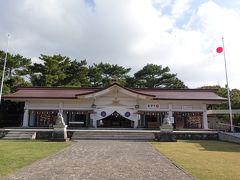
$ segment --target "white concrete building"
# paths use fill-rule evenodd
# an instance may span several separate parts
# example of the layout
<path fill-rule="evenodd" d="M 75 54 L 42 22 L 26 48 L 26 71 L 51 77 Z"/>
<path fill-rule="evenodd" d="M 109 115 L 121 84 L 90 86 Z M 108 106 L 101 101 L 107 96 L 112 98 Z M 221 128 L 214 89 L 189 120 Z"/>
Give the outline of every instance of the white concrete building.
<path fill-rule="evenodd" d="M 175 129 L 208 129 L 207 110 L 207 106 L 213 104 L 218 104 L 223 102 L 227 99 L 218 96 L 213 90 L 197 89 L 171 89 L 149 88 L 135 88 L 131 89 L 122 86 L 117 83 L 115 83 L 105 88 L 93 88 L 41 87 L 35 87 L 21 88 L 12 94 L 4 96 L 4 99 L 15 101 L 24 101 L 25 103 L 23 122 L 23 127 L 47 127 L 52 126 L 55 122 L 57 113 L 62 112 L 66 124 L 70 127 L 103 128 L 160 128 L 164 116 L 167 112 L 172 120 Z"/>

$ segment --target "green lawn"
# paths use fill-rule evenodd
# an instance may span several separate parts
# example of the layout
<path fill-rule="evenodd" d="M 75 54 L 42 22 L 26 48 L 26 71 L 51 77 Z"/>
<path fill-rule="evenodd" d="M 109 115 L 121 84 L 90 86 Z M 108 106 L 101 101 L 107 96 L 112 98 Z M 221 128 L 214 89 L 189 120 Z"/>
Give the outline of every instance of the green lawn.
<path fill-rule="evenodd" d="M 238 144 L 224 142 L 218 141 L 208 141 L 200 140 L 196 141 L 188 140 L 190 141 L 166 142 L 154 142 L 151 144 L 159 150 L 159 151 L 184 169 L 189 172 L 198 179 L 206 179 L 210 180 L 217 179 L 215 180 L 224 179 L 230 180 L 233 179 L 240 179 L 240 145 Z"/>
<path fill-rule="evenodd" d="M 10 173 L 37 160 L 54 153 L 55 152 L 71 144 L 71 142 L 55 142 L 33 141 L 10 141 L 0 140 L 0 178 Z"/>

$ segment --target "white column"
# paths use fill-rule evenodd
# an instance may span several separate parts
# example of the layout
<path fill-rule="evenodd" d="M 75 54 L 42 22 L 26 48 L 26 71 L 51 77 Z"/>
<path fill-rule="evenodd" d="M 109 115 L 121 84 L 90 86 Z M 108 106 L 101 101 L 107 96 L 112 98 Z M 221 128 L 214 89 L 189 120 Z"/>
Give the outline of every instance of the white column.
<path fill-rule="evenodd" d="M 141 118 L 140 114 L 137 114 L 138 119 L 137 117 L 138 121 L 138 127 L 141 127 Z"/>
<path fill-rule="evenodd" d="M 172 104 L 169 104 L 169 109 L 168 113 L 170 118 L 173 116 L 172 109 Z"/>
<path fill-rule="evenodd" d="M 143 114 L 143 127 L 145 128 L 146 127 L 145 114 Z"/>
<path fill-rule="evenodd" d="M 63 114 L 63 103 L 61 101 L 59 104 L 59 113 Z"/>
<path fill-rule="evenodd" d="M 208 129 L 208 124 L 207 113 L 206 104 L 204 104 L 203 107 L 203 129 Z"/>
<path fill-rule="evenodd" d="M 97 128 L 97 121 L 93 119 L 93 127 L 96 128 Z"/>
<path fill-rule="evenodd" d="M 92 121 L 92 126 L 95 128 L 97 128 L 97 121 L 95 119 L 95 115 L 94 114 L 90 114 L 90 118 Z"/>
<path fill-rule="evenodd" d="M 135 120 L 134 123 L 134 128 L 137 128 L 138 126 L 138 120 Z"/>
<path fill-rule="evenodd" d="M 23 122 L 22 127 L 28 127 L 29 115 L 29 102 L 26 101 L 25 104 L 24 111 Z"/>
<path fill-rule="evenodd" d="M 35 115 L 36 117 L 36 112 L 31 111 L 33 112 L 29 113 L 29 126 L 34 126 L 35 124 L 35 117 L 36 119 Z"/>

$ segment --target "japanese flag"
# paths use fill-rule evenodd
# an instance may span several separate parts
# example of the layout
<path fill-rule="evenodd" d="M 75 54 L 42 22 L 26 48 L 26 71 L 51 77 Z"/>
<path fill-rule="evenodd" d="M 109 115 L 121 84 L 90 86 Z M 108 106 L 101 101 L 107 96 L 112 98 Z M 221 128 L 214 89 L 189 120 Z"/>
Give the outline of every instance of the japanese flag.
<path fill-rule="evenodd" d="M 222 48 L 224 47 L 218 47 L 216 50 L 217 53 L 222 53 L 224 49 Z"/>

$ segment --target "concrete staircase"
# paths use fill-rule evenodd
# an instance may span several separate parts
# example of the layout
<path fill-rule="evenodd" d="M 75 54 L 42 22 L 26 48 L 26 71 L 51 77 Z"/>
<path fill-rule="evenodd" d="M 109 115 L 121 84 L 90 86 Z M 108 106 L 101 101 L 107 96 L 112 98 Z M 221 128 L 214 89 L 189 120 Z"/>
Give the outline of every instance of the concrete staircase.
<path fill-rule="evenodd" d="M 36 139 L 36 132 L 20 131 L 8 131 L 7 134 L 6 133 L 4 137 L 1 138 L 4 140 L 31 140 Z"/>
<path fill-rule="evenodd" d="M 78 131 L 74 132 L 71 138 L 73 140 L 150 140 L 154 139 L 154 135 L 153 132 L 149 132 L 127 131 Z"/>

